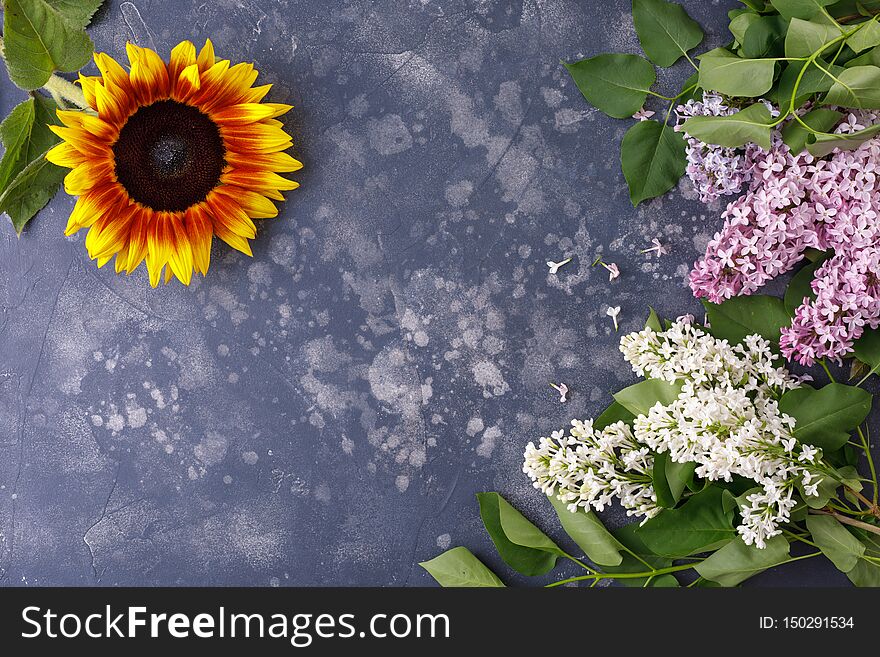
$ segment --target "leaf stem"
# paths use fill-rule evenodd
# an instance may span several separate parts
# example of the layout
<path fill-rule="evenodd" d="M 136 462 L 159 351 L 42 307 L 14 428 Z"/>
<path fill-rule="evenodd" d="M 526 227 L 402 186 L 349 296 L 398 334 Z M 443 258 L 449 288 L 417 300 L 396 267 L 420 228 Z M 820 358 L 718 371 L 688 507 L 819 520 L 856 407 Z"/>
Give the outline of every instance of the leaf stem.
<path fill-rule="evenodd" d="M 857 520 L 840 514 L 835 511 L 828 511 L 821 509 L 816 510 L 810 510 L 810 513 L 818 515 L 829 515 L 835 517 L 840 523 L 860 528 L 866 531 L 880 535 L 880 526 Z"/>
<path fill-rule="evenodd" d="M 654 577 L 659 575 L 677 572 L 694 568 L 698 564 L 686 564 L 688 565 L 673 566 L 648 572 L 634 573 L 599 573 L 569 578 L 548 584 L 544 588 L 551 588 L 574 582 L 586 580 L 611 579 L 634 579 Z"/>
<path fill-rule="evenodd" d="M 878 502 L 878 484 L 877 473 L 874 461 L 873 456 L 870 450 L 870 444 L 860 425 L 858 428 L 858 434 L 864 450 L 871 475 L 873 487 L 873 507 L 877 510 Z"/>
<path fill-rule="evenodd" d="M 836 380 L 829 368 L 825 360 L 826 359 L 821 359 L 817 362 L 819 362 L 831 382 L 836 382 Z"/>

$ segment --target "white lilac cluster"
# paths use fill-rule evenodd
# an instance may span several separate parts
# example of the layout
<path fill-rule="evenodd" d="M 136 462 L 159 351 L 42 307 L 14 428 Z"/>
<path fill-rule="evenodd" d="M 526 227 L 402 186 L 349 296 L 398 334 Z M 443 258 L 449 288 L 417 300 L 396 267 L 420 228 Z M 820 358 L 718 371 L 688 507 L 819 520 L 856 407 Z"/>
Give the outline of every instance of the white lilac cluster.
<path fill-rule="evenodd" d="M 581 508 L 603 511 L 616 497 L 629 515 L 643 516 L 646 520 L 661 511 L 656 502 L 656 496 L 651 485 L 651 470 L 653 466 L 653 456 L 647 446 L 638 442 L 627 424 L 619 421 L 600 430 L 594 429 L 592 421 L 573 420 L 568 436 L 561 430 L 552 433 L 550 438 L 542 437 L 537 446 L 530 442 L 525 450 L 523 471 L 532 479 L 535 487 L 565 503 L 570 511 L 574 512 Z"/>
<path fill-rule="evenodd" d="M 775 363 L 776 359 L 767 340 L 757 335 L 748 336 L 741 344 L 731 347 L 727 341 L 714 338 L 685 320 L 679 320 L 663 333 L 648 329 L 622 337 L 620 348 L 636 374 L 682 386 L 677 399 L 666 405 L 658 403 L 634 420 L 632 430 L 621 422 L 598 433 L 590 423 L 572 423 L 576 427 L 567 438 L 560 431 L 550 439 L 542 438 L 539 448 L 530 443 L 526 451 L 524 471 L 542 491 L 569 503 L 571 509 L 580 506 L 601 510 L 616 495 L 630 513 L 650 517 L 658 512 L 649 477 L 653 453 L 667 453 L 675 463 L 696 463 L 695 475 L 710 481 L 731 481 L 735 474 L 755 481 L 760 491 L 747 496 L 738 530 L 745 542 L 763 548 L 767 539 L 780 533 L 779 525 L 788 522 L 798 489 L 808 496 L 816 495 L 821 476 L 819 449 L 798 443 L 793 437 L 794 419 L 779 410 L 777 399 L 785 392 L 798 387 L 801 382 Z M 595 486 L 596 477 L 628 483 L 625 502 L 619 492 L 623 484 Z"/>
<path fill-rule="evenodd" d="M 752 145 L 742 149 L 726 148 L 721 146 L 708 144 L 685 134 L 687 144 L 686 149 L 687 161 L 686 174 L 693 184 L 702 202 L 709 203 L 723 196 L 738 194 L 746 183 L 750 182 L 752 174 L 751 154 L 756 147 Z M 727 106 L 721 96 L 710 92 L 704 92 L 702 100 L 690 100 L 675 109 L 680 129 L 682 123 L 691 117 L 706 116 L 728 116 L 738 112 L 735 108 Z"/>

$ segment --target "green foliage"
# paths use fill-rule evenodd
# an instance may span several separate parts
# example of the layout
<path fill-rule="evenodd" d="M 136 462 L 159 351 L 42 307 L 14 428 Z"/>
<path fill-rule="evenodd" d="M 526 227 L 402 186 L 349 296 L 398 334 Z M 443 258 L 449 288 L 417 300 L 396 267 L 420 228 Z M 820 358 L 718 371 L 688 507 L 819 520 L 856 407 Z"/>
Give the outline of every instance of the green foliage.
<path fill-rule="evenodd" d="M 615 118 L 626 118 L 631 116 L 643 106 L 650 89 L 656 80 L 656 73 L 651 63 L 639 56 L 628 54 L 604 54 L 576 62 L 565 66 L 578 88 L 587 100 L 599 110 Z"/>
<path fill-rule="evenodd" d="M 673 130 L 671 126 L 657 121 L 650 120 L 637 122 L 627 131 L 621 146 L 621 160 L 622 168 L 630 190 L 630 197 L 633 205 L 638 205 L 642 201 L 659 196 L 668 191 L 674 186 L 684 173 L 686 168 L 685 142 L 682 134 Z"/>
<path fill-rule="evenodd" d="M 696 463 L 676 463 L 670 459 L 668 453 L 655 454 L 652 475 L 652 485 L 656 495 L 658 504 L 666 508 L 672 508 L 677 504 L 689 482 L 692 482 Z"/>
<path fill-rule="evenodd" d="M 50 3 L 46 0 L 3 0 L 4 18 L 3 33 L 6 63 L 10 78 L 16 85 L 25 90 L 34 90 L 44 85 L 55 71 L 73 72 L 79 69 L 88 62 L 94 49 L 93 43 L 80 24 L 87 7 L 95 2 L 67 0 L 63 2 Z M 65 16 L 68 11 L 73 23 Z"/>
<path fill-rule="evenodd" d="M 828 105 L 851 107 L 862 109 L 875 109 L 880 108 L 880 67 L 867 65 L 847 68 L 842 71 L 830 89 L 823 102 Z"/>
<path fill-rule="evenodd" d="M 815 52 L 822 52 L 826 43 L 841 35 L 841 29 L 837 26 L 826 22 L 808 21 L 793 17 L 789 25 L 785 40 L 784 53 L 787 58 L 810 57 Z"/>
<path fill-rule="evenodd" d="M 594 428 L 600 430 L 619 421 L 629 424 L 635 419 L 635 415 L 622 405 L 616 401 L 610 404 L 608 408 L 594 420 Z"/>
<path fill-rule="evenodd" d="M 681 384 L 671 384 L 663 380 L 648 379 L 623 389 L 613 395 L 616 402 L 634 415 L 647 415 L 648 411 L 658 402 L 664 405 L 668 405 L 677 398 L 681 388 Z"/>
<path fill-rule="evenodd" d="M 669 67 L 702 42 L 704 34 L 699 25 L 689 17 L 681 5 L 661 0 L 633 0 L 633 18 L 636 31 L 643 50 L 651 61 L 662 67 Z"/>
<path fill-rule="evenodd" d="M 812 536 L 812 540 L 829 560 L 840 570 L 846 573 L 853 569 L 865 553 L 866 547 L 839 522 L 834 517 L 827 515 L 809 515 L 806 520 L 806 525 Z"/>
<path fill-rule="evenodd" d="M 696 572 L 702 577 L 727 587 L 735 586 L 769 568 L 784 564 L 790 560 L 789 553 L 790 545 L 784 537 L 778 535 L 768 540 L 764 549 L 746 545 L 739 536 L 695 566 Z"/>
<path fill-rule="evenodd" d="M 428 561 L 419 563 L 442 587 L 503 587 L 504 585 L 498 577 L 465 547 L 455 547 Z"/>
<path fill-rule="evenodd" d="M 713 304 L 704 300 L 703 304 L 708 314 L 712 335 L 721 339 L 727 339 L 731 344 L 738 343 L 749 334 L 759 334 L 772 342 L 779 343 L 781 326 L 790 325 L 790 318 L 781 299 L 764 295 L 734 297 L 721 304 Z"/>
<path fill-rule="evenodd" d="M 741 52 L 744 57 L 748 58 L 779 57 L 784 55 L 784 49 L 788 21 L 777 15 L 755 17 L 750 23 L 741 42 Z"/>
<path fill-rule="evenodd" d="M 773 59 L 742 58 L 724 49 L 716 49 L 700 57 L 699 74 L 700 87 L 730 96 L 759 97 L 772 89 L 776 64 Z"/>
<path fill-rule="evenodd" d="M 770 0 L 772 5 L 780 14 L 786 18 L 795 18 L 807 20 L 821 14 L 823 8 L 836 3 L 839 0 Z"/>
<path fill-rule="evenodd" d="M 47 126 L 57 124 L 55 116 L 56 104 L 50 99 L 38 95 L 27 100 L 15 107 L 8 117 L 0 125 L 0 138 L 6 150 L 0 164 L 0 212 L 5 212 L 9 215 L 16 230 L 20 234 L 25 225 L 48 201 L 58 190 L 65 174 L 64 170 L 45 160 L 44 153 L 60 140 Z"/>
<path fill-rule="evenodd" d="M 512 568 L 521 574 L 532 576 L 544 574 L 553 568 L 556 564 L 557 557 L 564 554 L 556 544 L 497 493 L 477 493 L 482 520 L 501 558 Z"/>
<path fill-rule="evenodd" d="M 736 532 L 732 524 L 735 501 L 731 493 L 717 486 L 710 486 L 703 491 L 692 496 L 679 508 L 665 510 L 634 531 L 650 550 L 657 554 L 672 558 L 680 558 L 699 553 L 717 549 L 735 538 Z"/>
<path fill-rule="evenodd" d="M 818 390 L 807 386 L 785 392 L 779 403 L 779 410 L 791 416 L 797 421 L 793 434 L 801 443 L 814 445 L 826 452 L 832 452 L 843 446 L 849 438 L 850 432 L 856 429 L 867 416 L 871 409 L 872 397 L 867 391 L 857 387 L 836 383 L 831 383 Z"/>
<path fill-rule="evenodd" d="M 771 145 L 771 125 L 773 121 L 768 108 L 762 103 L 757 103 L 730 116 L 700 116 L 689 118 L 684 124 L 684 132 L 706 143 L 718 144 L 727 147 L 734 148 L 754 143 L 769 151 Z"/>
<path fill-rule="evenodd" d="M 550 501 L 566 534 L 579 546 L 584 553 L 593 563 L 604 566 L 617 566 L 621 565 L 625 548 L 605 527 L 596 515 L 592 511 L 580 510 L 573 512 L 569 511 L 566 506 L 554 496 L 549 496 Z"/>
<path fill-rule="evenodd" d="M 815 294 L 812 290 L 811 285 L 815 272 L 824 262 L 827 258 L 829 254 L 823 254 L 823 256 L 816 260 L 808 263 L 803 267 L 793 276 L 784 296 L 784 305 L 790 316 L 794 316 L 795 309 L 803 304 L 806 299 L 815 300 Z M 827 111 L 829 110 L 814 110 L 814 112 Z"/>

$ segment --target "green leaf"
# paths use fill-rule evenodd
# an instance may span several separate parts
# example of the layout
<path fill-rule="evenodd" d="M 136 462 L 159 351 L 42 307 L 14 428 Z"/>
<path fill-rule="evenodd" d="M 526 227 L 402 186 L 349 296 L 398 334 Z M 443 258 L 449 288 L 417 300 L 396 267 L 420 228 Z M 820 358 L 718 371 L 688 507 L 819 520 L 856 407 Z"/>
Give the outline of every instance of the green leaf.
<path fill-rule="evenodd" d="M 729 29 L 738 43 L 743 44 L 746 32 L 751 25 L 760 19 L 760 16 L 752 12 L 744 11 L 744 13 L 739 14 L 730 20 Z"/>
<path fill-rule="evenodd" d="M 633 0 L 632 14 L 637 35 L 644 51 L 650 60 L 662 67 L 669 67 L 689 51 L 699 45 L 703 39 L 703 32 L 699 25 L 689 16 L 681 5 L 661 0 Z"/>
<path fill-rule="evenodd" d="M 637 205 L 642 201 L 660 196 L 674 187 L 686 170 L 686 143 L 682 134 L 673 130 L 670 126 L 651 120 L 637 122 L 629 129 L 624 137 L 621 147 L 621 161 L 623 172 L 628 184 L 633 205 Z"/>
<path fill-rule="evenodd" d="M 767 0 L 740 0 L 743 4 L 752 9 L 759 12 L 762 12 L 766 10 L 766 4 Z"/>
<path fill-rule="evenodd" d="M 787 20 L 777 15 L 761 16 L 749 26 L 741 43 L 743 56 L 748 58 L 779 57 L 784 54 L 784 46 L 788 24 Z"/>
<path fill-rule="evenodd" d="M 84 28 L 90 23 L 92 18 L 99 8 L 103 4 L 104 0 L 46 0 L 46 2 L 62 15 L 65 20 L 73 27 Z"/>
<path fill-rule="evenodd" d="M 872 66 L 855 66 L 842 71 L 824 99 L 823 104 L 864 109 L 880 109 L 880 67 Z"/>
<path fill-rule="evenodd" d="M 678 502 L 689 481 L 693 480 L 693 475 L 696 465 L 695 463 L 678 463 L 671 460 L 668 453 L 664 452 L 654 456 L 654 465 L 652 471 L 652 485 L 657 497 L 658 504 L 666 508 L 673 508 Z"/>
<path fill-rule="evenodd" d="M 831 498 L 835 497 L 837 490 L 840 486 L 840 482 L 834 478 L 826 476 L 819 482 L 816 495 L 806 495 L 803 489 L 803 485 L 800 481 L 796 484 L 806 506 L 812 509 L 820 509 L 826 506 Z"/>
<path fill-rule="evenodd" d="M 609 573 L 637 573 L 666 568 L 672 565 L 672 559 L 655 554 L 648 548 L 636 532 L 638 528 L 638 523 L 631 523 L 613 531 L 614 536 L 627 550 L 623 555 L 623 560 L 619 566 L 607 566 L 602 569 Z M 672 574 L 665 574 L 651 578 L 622 578 L 614 581 L 625 587 L 638 588 L 648 587 L 653 588 L 679 587 L 678 582 Z"/>
<path fill-rule="evenodd" d="M 0 164 L 0 195 L 5 190 L 9 182 L 13 179 L 30 163 L 36 159 L 61 140 L 47 127 L 57 123 L 55 115 L 56 105 L 50 98 L 39 95 L 18 104 L 0 125 L 0 138 L 6 150 Z"/>
<path fill-rule="evenodd" d="M 747 579 L 768 569 L 790 561 L 789 553 L 790 545 L 784 537 L 776 536 L 766 541 L 764 549 L 747 545 L 738 537 L 700 563 L 695 566 L 695 570 L 702 577 L 727 587 L 735 586 Z"/>
<path fill-rule="evenodd" d="M 866 547 L 841 524 L 834 517 L 827 515 L 809 515 L 806 520 L 806 524 L 813 540 L 825 556 L 840 570 L 845 573 L 853 569 L 859 560 L 865 554 Z"/>
<path fill-rule="evenodd" d="M 772 88 L 775 70 L 775 62 L 771 59 L 743 59 L 723 49 L 716 49 L 700 57 L 699 74 L 700 85 L 705 89 L 717 91 L 728 96 L 760 97 Z"/>
<path fill-rule="evenodd" d="M 797 83 L 798 95 L 795 100 L 795 110 L 799 107 L 798 99 L 817 93 L 828 92 L 834 83 L 834 79 L 815 65 L 802 61 L 793 61 L 787 66 L 780 77 L 778 86 L 774 97 L 776 102 L 784 107 L 791 104 L 791 97 Z M 838 75 L 845 69 L 840 66 L 832 65 L 820 60 L 820 65 L 834 76 Z M 807 69 L 801 77 L 800 74 L 806 65 Z"/>
<path fill-rule="evenodd" d="M 813 262 L 809 262 L 796 273 L 792 278 L 784 296 L 784 306 L 792 318 L 796 309 L 803 304 L 806 299 L 815 300 L 815 295 L 811 286 L 816 270 L 824 263 L 829 254 L 824 254 L 823 257 Z"/>
<path fill-rule="evenodd" d="M 848 441 L 850 432 L 857 428 L 870 412 L 872 400 L 871 394 L 861 388 L 837 383 L 831 383 L 818 390 L 805 386 L 786 392 L 779 401 L 779 410 L 793 417 L 796 421 L 793 434 L 801 443 L 814 445 L 827 453 L 835 451 L 841 447 Z"/>
<path fill-rule="evenodd" d="M 678 509 L 666 509 L 634 531 L 649 549 L 657 554 L 673 558 L 680 558 L 699 553 L 717 549 L 731 540 L 737 535 L 732 523 L 735 505 L 732 493 L 716 486 L 711 486 L 692 496 Z"/>
<path fill-rule="evenodd" d="M 4 18 L 4 49 L 10 79 L 22 89 L 33 90 L 43 86 L 55 70 L 69 72 L 78 70 L 88 62 L 94 50 L 93 42 L 83 30 L 68 23 L 58 11 L 45 0 L 3 0 Z"/>
<path fill-rule="evenodd" d="M 604 566 L 617 566 L 621 564 L 623 559 L 621 552 L 625 549 L 605 527 L 601 521 L 592 511 L 582 510 L 572 513 L 563 502 L 554 496 L 549 497 L 564 530 L 593 563 Z"/>
<path fill-rule="evenodd" d="M 560 548 L 547 536 L 497 493 L 477 493 L 482 520 L 500 556 L 512 568 L 523 575 L 532 576 L 545 574 L 555 566 L 557 557 L 563 554 Z"/>
<path fill-rule="evenodd" d="M 420 562 L 419 565 L 423 568 L 443 587 L 505 587 L 499 578 L 465 547 L 455 547 L 426 562 Z"/>
<path fill-rule="evenodd" d="M 875 47 L 846 62 L 845 67 L 850 68 L 850 67 L 866 65 L 880 66 L 880 48 Z"/>
<path fill-rule="evenodd" d="M 656 312 L 652 307 L 649 307 L 649 315 L 645 325 L 646 328 L 649 328 L 655 332 L 663 332 L 663 324 Z"/>
<path fill-rule="evenodd" d="M 726 339 L 732 344 L 740 343 L 747 335 L 758 334 L 774 343 L 779 341 L 781 327 L 790 324 L 790 318 L 781 299 L 764 295 L 734 297 L 716 305 L 705 301 L 703 303 L 709 317 L 712 335 L 721 339 Z"/>
<path fill-rule="evenodd" d="M 824 22 L 816 22 L 793 18 L 785 38 L 785 56 L 794 58 L 801 57 L 808 57 L 818 50 L 822 49 L 826 43 L 841 35 L 841 30 L 837 25 Z"/>
<path fill-rule="evenodd" d="M 0 197 L 0 213 L 4 212 L 10 216 L 16 232 L 20 234 L 29 220 L 56 194 L 67 171 L 45 160 L 45 154 L 41 154 L 15 177 Z"/>
<path fill-rule="evenodd" d="M 867 327 L 860 338 L 856 340 L 853 347 L 856 358 L 860 361 L 870 366 L 870 370 L 865 374 L 873 374 L 880 371 L 880 330 Z"/>
<path fill-rule="evenodd" d="M 858 148 L 865 142 L 877 135 L 880 131 L 880 124 L 875 124 L 863 130 L 857 132 L 845 134 L 817 135 L 811 135 L 806 149 L 815 157 L 821 158 L 831 153 L 836 149 L 845 150 L 854 150 Z"/>
<path fill-rule="evenodd" d="M 771 4 L 778 10 L 781 15 L 787 18 L 797 18 L 806 20 L 820 14 L 823 8 L 836 3 L 839 0 L 770 0 Z"/>
<path fill-rule="evenodd" d="M 671 384 L 661 380 L 649 379 L 623 389 L 613 395 L 615 400 L 634 415 L 647 415 L 650 409 L 658 402 L 665 406 L 676 400 L 681 389 L 681 383 Z"/>
<path fill-rule="evenodd" d="M 823 108 L 816 108 L 800 118 L 813 130 L 821 132 L 828 132 L 839 122 L 843 115 L 841 112 Z M 791 121 L 782 131 L 783 141 L 791 150 L 795 154 L 799 153 L 806 148 L 811 132 L 798 121 Z M 809 280 L 806 286 L 809 290 Z"/>
<path fill-rule="evenodd" d="M 847 572 L 847 576 L 854 585 L 858 587 L 867 587 L 880 588 L 880 564 L 868 561 L 864 559 L 860 559 L 854 568 Z"/>
<path fill-rule="evenodd" d="M 701 116 L 689 118 L 683 125 L 684 132 L 708 144 L 715 144 L 731 148 L 737 148 L 749 143 L 754 143 L 766 150 L 770 150 L 771 144 L 770 140 L 772 119 L 769 109 L 762 103 L 757 103 L 747 108 L 728 116 Z"/>
<path fill-rule="evenodd" d="M 615 118 L 628 118 L 642 108 L 651 87 L 656 80 L 655 70 L 651 63 L 639 56 L 628 54 L 603 54 L 570 64 L 563 63 L 579 89 L 586 99 L 599 110 Z"/>
<path fill-rule="evenodd" d="M 876 20 L 866 21 L 864 26 L 846 40 L 846 43 L 854 52 L 859 53 L 870 48 L 880 45 L 880 25 Z"/>
<path fill-rule="evenodd" d="M 595 419 L 593 425 L 596 430 L 600 430 L 605 428 L 610 425 L 620 421 L 629 424 L 634 420 L 636 416 L 615 400 L 606 410 Z"/>

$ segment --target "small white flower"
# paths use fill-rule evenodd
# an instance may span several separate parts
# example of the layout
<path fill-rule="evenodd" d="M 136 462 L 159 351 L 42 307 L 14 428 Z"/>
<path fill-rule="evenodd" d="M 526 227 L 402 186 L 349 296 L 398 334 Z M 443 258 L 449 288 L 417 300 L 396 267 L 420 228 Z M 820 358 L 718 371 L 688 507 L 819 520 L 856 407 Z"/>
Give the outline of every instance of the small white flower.
<path fill-rule="evenodd" d="M 619 328 L 618 323 L 618 316 L 621 310 L 621 306 L 617 306 L 613 307 L 609 307 L 606 311 L 606 316 L 611 317 L 613 322 L 615 331 L 618 331 Z"/>
<path fill-rule="evenodd" d="M 549 268 L 549 272 L 551 275 L 556 274 L 561 267 L 567 264 L 572 261 L 571 257 L 567 258 L 567 259 L 560 262 L 547 261 L 546 264 Z"/>
<path fill-rule="evenodd" d="M 609 273 L 609 281 L 612 281 L 619 277 L 620 273 L 619 269 L 617 264 L 613 263 L 607 264 L 602 261 L 602 265 Z"/>
<path fill-rule="evenodd" d="M 814 462 L 815 458 L 818 454 L 818 449 L 817 449 L 811 445 L 803 445 L 801 452 L 797 460 L 801 461 Z"/>
<path fill-rule="evenodd" d="M 565 403 L 567 400 L 567 396 L 569 392 L 569 389 L 567 385 L 563 383 L 557 385 L 551 382 L 550 385 L 553 388 L 560 394 L 560 403 Z"/>
<path fill-rule="evenodd" d="M 641 121 L 645 121 L 649 119 L 656 114 L 654 111 L 647 110 L 643 107 L 634 114 L 633 113 L 632 118 Z"/>
<path fill-rule="evenodd" d="M 669 253 L 668 247 L 660 242 L 658 238 L 654 238 L 652 241 L 652 246 L 648 248 L 644 249 L 639 252 L 642 254 L 655 253 L 658 258 Z"/>

